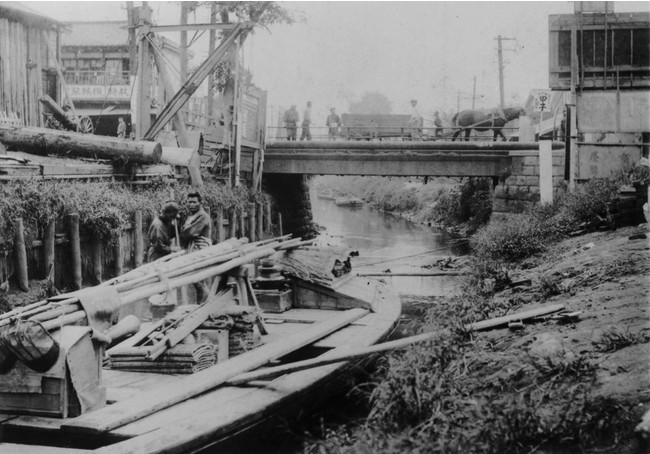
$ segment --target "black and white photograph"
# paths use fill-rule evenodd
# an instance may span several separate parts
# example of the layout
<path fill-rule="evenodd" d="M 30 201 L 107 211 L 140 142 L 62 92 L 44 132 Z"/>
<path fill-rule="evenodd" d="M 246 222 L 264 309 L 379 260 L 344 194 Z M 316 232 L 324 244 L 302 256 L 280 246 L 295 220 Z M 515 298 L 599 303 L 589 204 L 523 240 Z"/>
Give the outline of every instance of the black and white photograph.
<path fill-rule="evenodd" d="M 0 454 L 650 454 L 650 2 L 640 1 L 51 1 L 0 1 Z"/>

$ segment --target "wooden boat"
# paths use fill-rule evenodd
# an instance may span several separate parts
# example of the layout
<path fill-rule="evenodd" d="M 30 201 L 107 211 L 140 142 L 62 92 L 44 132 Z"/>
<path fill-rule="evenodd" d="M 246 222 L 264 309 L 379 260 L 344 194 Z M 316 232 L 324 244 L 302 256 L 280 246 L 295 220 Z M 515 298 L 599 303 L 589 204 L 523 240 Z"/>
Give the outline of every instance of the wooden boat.
<path fill-rule="evenodd" d="M 218 443 L 317 397 L 321 398 L 345 373 L 352 373 L 361 359 L 343 360 L 347 353 L 383 341 L 397 326 L 401 310 L 398 296 L 382 283 L 349 274 L 349 260 L 292 239 L 261 242 L 211 246 L 219 251 L 216 256 L 199 251 L 146 265 L 87 293 L 80 292 L 34 304 L 8 314 L 0 314 L 0 335 L 3 323 L 29 320 L 26 312 L 49 314 L 53 303 L 57 311 L 76 298 L 82 302 L 89 295 L 105 303 L 108 294 L 118 295 L 123 322 L 144 306 L 142 300 L 164 288 L 177 288 L 214 276 L 207 303 L 189 308 L 186 317 L 174 321 L 162 340 L 149 335 L 169 320 L 172 313 L 157 322 L 144 323 L 137 333 L 104 352 L 100 343 L 88 339 L 89 333 L 100 342 L 103 334 L 89 321 L 97 315 L 84 306 L 82 317 L 76 316 L 81 326 L 63 324 L 72 309 L 47 326 L 57 326 L 51 334 L 61 347 L 55 363 L 48 371 L 36 372 L 17 361 L 10 372 L 3 370 L 0 358 L 0 453 L 188 453 Z M 262 311 L 252 332 L 260 345 L 225 359 L 225 345 L 232 350 L 232 332 L 216 329 L 215 364 L 191 374 L 171 374 L 160 368 L 146 372 L 133 370 L 154 363 L 175 348 L 193 346 L 171 341 L 186 334 L 188 326 L 196 342 L 201 342 L 208 322 L 220 321 L 204 313 L 223 314 L 224 307 L 246 310 L 260 306 Z M 122 354 L 137 354 L 146 350 L 148 358 L 130 369 L 100 369 L 98 359 L 109 357 L 108 365 Z M 251 279 L 253 261 L 258 260 L 259 278 Z M 80 341 L 72 346 L 63 339 L 76 333 Z M 93 400 L 100 400 L 105 389 L 105 402 L 94 405 Z M 111 327 L 105 334 L 115 333 L 120 323 Z M 86 348 L 74 350 L 83 341 Z M 90 378 L 96 370 L 96 383 Z"/>
<path fill-rule="evenodd" d="M 335 200 L 335 204 L 339 206 L 355 207 L 362 206 L 365 202 L 361 199 L 356 197 L 346 196 L 340 196 L 342 197 L 337 197 Z"/>
<path fill-rule="evenodd" d="M 328 188 L 325 189 L 317 191 L 317 196 L 319 199 L 330 200 L 335 200 L 337 197 L 333 190 Z"/>

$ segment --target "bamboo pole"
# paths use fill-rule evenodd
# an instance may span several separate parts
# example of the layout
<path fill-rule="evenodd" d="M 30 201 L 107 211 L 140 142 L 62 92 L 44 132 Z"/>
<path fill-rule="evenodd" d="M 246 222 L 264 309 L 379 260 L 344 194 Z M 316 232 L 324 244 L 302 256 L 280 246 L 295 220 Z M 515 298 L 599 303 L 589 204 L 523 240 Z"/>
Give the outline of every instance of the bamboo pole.
<path fill-rule="evenodd" d="M 134 217 L 134 266 L 137 268 L 143 264 L 144 250 L 143 227 L 143 218 L 141 210 L 136 210 Z"/>
<path fill-rule="evenodd" d="M 48 221 L 45 230 L 44 244 L 43 251 L 43 260 L 45 269 L 48 274 L 47 278 L 51 287 L 54 287 L 55 275 L 55 229 L 56 223 L 54 217 Z"/>
<path fill-rule="evenodd" d="M 93 236 L 91 244 L 92 252 L 92 261 L 93 279 L 96 286 L 102 282 L 103 267 L 102 262 L 102 254 L 103 242 L 97 236 Z"/>
<path fill-rule="evenodd" d="M 216 214 L 215 231 L 215 239 L 217 243 L 221 242 L 225 239 L 223 232 L 223 206 L 218 206 Z"/>
<path fill-rule="evenodd" d="M 16 274 L 18 286 L 21 291 L 29 291 L 29 285 L 28 272 L 27 259 L 24 235 L 24 224 L 22 218 L 15 218 L 13 222 L 14 226 L 14 253 L 16 264 Z"/>
<path fill-rule="evenodd" d="M 73 213 L 69 215 L 69 225 L 70 247 L 72 271 L 72 279 L 75 290 L 82 289 L 81 251 L 79 229 L 79 213 Z"/>
<path fill-rule="evenodd" d="M 457 271 L 450 271 L 446 272 L 443 271 L 439 272 L 360 272 L 356 275 L 364 277 L 377 276 L 383 276 L 387 277 L 396 276 L 421 277 L 438 276 L 457 276 L 463 274 Z"/>
<path fill-rule="evenodd" d="M 264 369 L 241 374 L 226 382 L 227 385 L 240 385 L 255 380 L 265 380 L 285 374 L 322 366 L 365 357 L 373 354 L 405 347 L 443 335 L 450 335 L 449 329 L 420 334 L 360 349 L 350 350 L 336 354 L 332 354 L 279 366 L 264 368 Z M 505 324 L 509 321 L 527 319 L 560 311 L 564 309 L 564 305 L 555 305 L 547 307 L 528 311 L 466 325 L 465 329 L 472 331 L 482 330 Z"/>
<path fill-rule="evenodd" d="M 222 264 L 203 269 L 191 274 L 170 279 L 167 283 L 161 282 L 150 285 L 143 288 L 138 288 L 120 295 L 121 300 L 121 304 L 128 304 L 151 296 L 166 291 L 170 288 L 175 288 L 196 283 L 208 278 L 225 273 L 231 269 L 244 264 L 249 263 L 257 259 L 269 256 L 276 252 L 275 249 L 265 247 L 257 251 L 252 252 L 244 257 L 236 258 Z"/>
<path fill-rule="evenodd" d="M 255 203 L 249 203 L 248 222 L 248 236 L 251 242 L 256 241 L 257 237 L 256 236 L 256 210 Z"/>
<path fill-rule="evenodd" d="M 256 217 L 256 237 L 258 240 L 263 238 L 263 206 L 261 202 L 257 202 L 256 205 L 257 216 Z"/>

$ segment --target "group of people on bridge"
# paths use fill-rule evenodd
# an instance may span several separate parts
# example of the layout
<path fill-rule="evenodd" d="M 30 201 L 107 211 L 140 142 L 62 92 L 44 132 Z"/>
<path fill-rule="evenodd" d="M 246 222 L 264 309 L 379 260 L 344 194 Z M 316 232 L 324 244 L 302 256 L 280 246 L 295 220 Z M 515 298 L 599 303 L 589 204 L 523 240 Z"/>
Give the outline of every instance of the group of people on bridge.
<path fill-rule="evenodd" d="M 292 105 L 284 114 L 283 120 L 287 134 L 287 140 L 292 141 L 297 140 L 297 131 L 300 118 L 296 105 Z M 336 113 L 336 109 L 332 107 L 326 121 L 326 125 L 328 129 L 328 136 L 329 140 L 335 140 L 339 134 L 342 124 L 340 116 Z M 311 101 L 307 101 L 306 107 L 303 112 L 302 131 L 300 140 L 312 141 L 311 127 L 312 123 L 312 105 Z"/>

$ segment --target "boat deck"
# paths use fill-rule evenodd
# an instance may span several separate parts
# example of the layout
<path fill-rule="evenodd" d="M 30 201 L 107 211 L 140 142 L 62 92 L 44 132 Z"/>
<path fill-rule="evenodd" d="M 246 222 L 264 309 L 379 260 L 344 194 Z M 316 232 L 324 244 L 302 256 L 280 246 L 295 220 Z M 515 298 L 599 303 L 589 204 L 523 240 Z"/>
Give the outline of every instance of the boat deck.
<path fill-rule="evenodd" d="M 212 440 L 226 437 L 252 426 L 275 414 L 292 402 L 300 406 L 309 394 L 322 395 L 324 389 L 354 364 L 350 363 L 336 363 L 288 374 L 266 381 L 258 381 L 236 386 L 222 385 L 163 409 L 106 431 L 99 430 L 95 433 L 102 441 L 93 447 L 95 453 L 148 452 L 184 452 Z M 334 352 L 376 343 L 386 336 L 396 324 L 399 317 L 400 306 L 387 304 L 378 311 L 342 308 L 338 310 L 311 308 L 294 308 L 282 313 L 264 313 L 268 334 L 261 337 L 265 346 L 281 345 L 285 339 L 313 336 L 316 325 L 327 322 L 335 314 L 356 311 L 359 315 L 352 321 L 304 345 L 307 350 L 303 356 L 325 357 Z M 5 434 L 0 441 L 0 452 L 23 454 L 29 452 L 29 445 L 11 444 L 19 441 L 40 439 L 50 436 L 68 439 L 77 447 L 78 441 L 89 435 L 83 424 L 75 426 L 78 420 L 97 412 L 92 412 L 79 418 L 60 419 L 35 416 L 0 415 L 0 432 Z M 163 393 L 183 387 L 197 375 L 173 375 L 112 370 L 104 370 L 102 376 L 107 392 L 108 406 L 98 412 L 127 405 L 139 406 L 143 395 L 151 400 L 152 390 L 159 390 Z M 57 454 L 61 452 L 92 452 L 68 448 L 62 449 L 38 446 L 38 452 Z M 349 283 L 350 294 L 358 293 L 362 287 Z M 287 349 L 293 360 L 304 350 Z M 272 366 L 282 362 L 283 354 L 268 365 Z M 218 365 L 209 369 L 220 369 Z"/>

